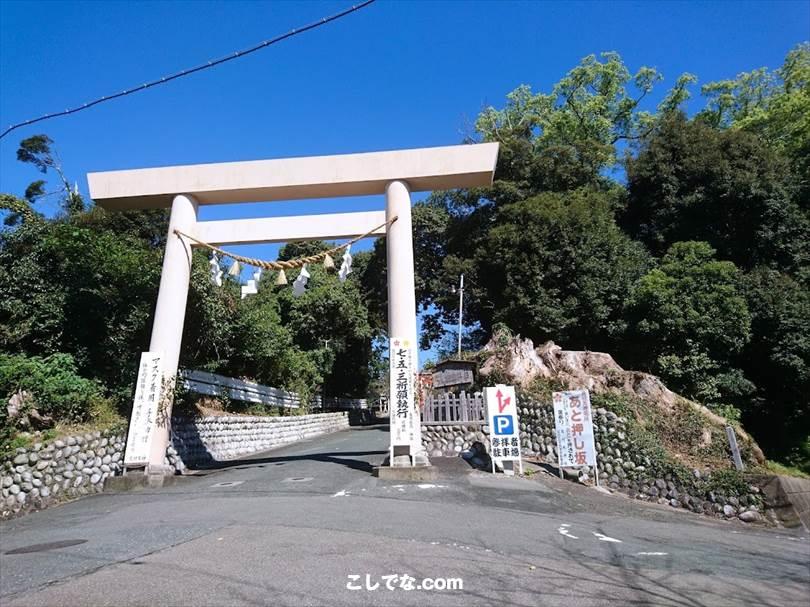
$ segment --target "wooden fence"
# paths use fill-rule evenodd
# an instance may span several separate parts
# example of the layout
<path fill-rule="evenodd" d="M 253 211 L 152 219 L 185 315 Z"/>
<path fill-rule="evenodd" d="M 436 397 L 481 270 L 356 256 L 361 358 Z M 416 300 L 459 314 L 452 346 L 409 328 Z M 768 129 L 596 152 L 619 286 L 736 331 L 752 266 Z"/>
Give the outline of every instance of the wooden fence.
<path fill-rule="evenodd" d="M 431 394 L 426 399 L 422 414 L 422 423 L 484 423 L 486 419 L 486 413 L 482 393 L 469 394 L 462 392 L 458 394 Z"/>

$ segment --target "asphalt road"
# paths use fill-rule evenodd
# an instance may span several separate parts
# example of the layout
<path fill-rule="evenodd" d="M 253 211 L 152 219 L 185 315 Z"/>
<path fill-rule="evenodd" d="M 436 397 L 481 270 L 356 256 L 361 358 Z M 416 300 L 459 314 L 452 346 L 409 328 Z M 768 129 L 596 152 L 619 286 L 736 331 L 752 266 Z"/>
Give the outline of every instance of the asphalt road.
<path fill-rule="evenodd" d="M 371 467 L 383 460 L 389 435 L 383 427 L 349 430 L 285 448 L 154 491 L 101 494 L 0 524 L 0 605 L 119 606 L 312 605 L 334 607 L 344 605 L 557 605 L 778 606 L 810 604 L 810 542 L 806 533 L 779 531 L 712 519 L 600 493 L 540 472 L 525 480 L 469 470 L 458 460 L 444 463 L 442 479 L 427 483 L 399 483 L 372 478 Z M 463 589 L 445 590 L 416 589 L 427 578 L 462 579 Z M 414 579 L 412 591 L 399 587 L 405 574 Z M 36 551 L 37 543 L 73 544 Z"/>

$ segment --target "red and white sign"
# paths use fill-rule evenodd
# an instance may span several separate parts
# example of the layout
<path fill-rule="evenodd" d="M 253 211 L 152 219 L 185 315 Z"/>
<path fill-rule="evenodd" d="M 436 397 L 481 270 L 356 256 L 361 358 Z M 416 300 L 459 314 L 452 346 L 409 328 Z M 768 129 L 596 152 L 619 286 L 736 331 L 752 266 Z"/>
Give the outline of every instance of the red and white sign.
<path fill-rule="evenodd" d="M 517 402 L 513 386 L 498 385 L 484 389 L 484 397 L 488 415 L 490 443 L 490 456 L 492 460 L 494 473 L 496 465 L 504 470 L 504 474 L 514 474 L 513 463 L 506 467 L 503 462 L 519 462 L 521 475 L 523 471 L 522 465 Z"/>
<path fill-rule="evenodd" d="M 591 407 L 588 390 L 584 390 L 553 392 L 553 400 L 559 463 L 560 467 L 571 467 L 596 466 L 596 454 Z"/>

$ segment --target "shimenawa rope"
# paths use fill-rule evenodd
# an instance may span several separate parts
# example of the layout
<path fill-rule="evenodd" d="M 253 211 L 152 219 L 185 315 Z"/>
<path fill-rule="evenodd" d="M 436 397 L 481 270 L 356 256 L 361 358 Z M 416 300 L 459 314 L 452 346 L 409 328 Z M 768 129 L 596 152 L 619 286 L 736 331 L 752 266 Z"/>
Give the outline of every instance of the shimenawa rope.
<path fill-rule="evenodd" d="M 177 229 L 173 232 L 180 237 L 187 238 L 200 246 L 244 264 L 268 270 L 282 270 L 302 267 L 306 264 L 315 263 L 321 261 L 327 257 L 342 250 L 360 240 L 371 235 L 382 227 L 388 227 L 397 220 L 399 216 L 394 216 L 393 218 L 361 235 L 356 237 L 345 243 L 314 255 L 302 257 L 291 260 L 266 261 L 256 258 L 250 258 L 232 253 L 198 239 Z"/>

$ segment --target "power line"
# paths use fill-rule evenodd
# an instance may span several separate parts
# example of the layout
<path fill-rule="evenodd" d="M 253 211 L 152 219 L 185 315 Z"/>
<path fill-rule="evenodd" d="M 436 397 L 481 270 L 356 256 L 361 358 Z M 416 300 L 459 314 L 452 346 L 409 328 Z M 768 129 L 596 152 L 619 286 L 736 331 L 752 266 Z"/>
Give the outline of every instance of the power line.
<path fill-rule="evenodd" d="M 286 33 L 260 43 L 247 49 L 235 52 L 231 54 L 161 78 L 115 94 L 102 97 L 75 107 L 59 112 L 52 113 L 11 125 L 0 134 L 0 140 L 15 129 L 49 119 L 72 114 L 84 110 L 104 102 L 128 95 L 198 72 L 202 71 L 255 52 L 292 37 L 314 29 L 360 10 L 375 2 L 375 0 L 366 0 L 361 3 L 350 7 L 338 13 L 326 17 L 299 28 L 293 29 Z"/>

